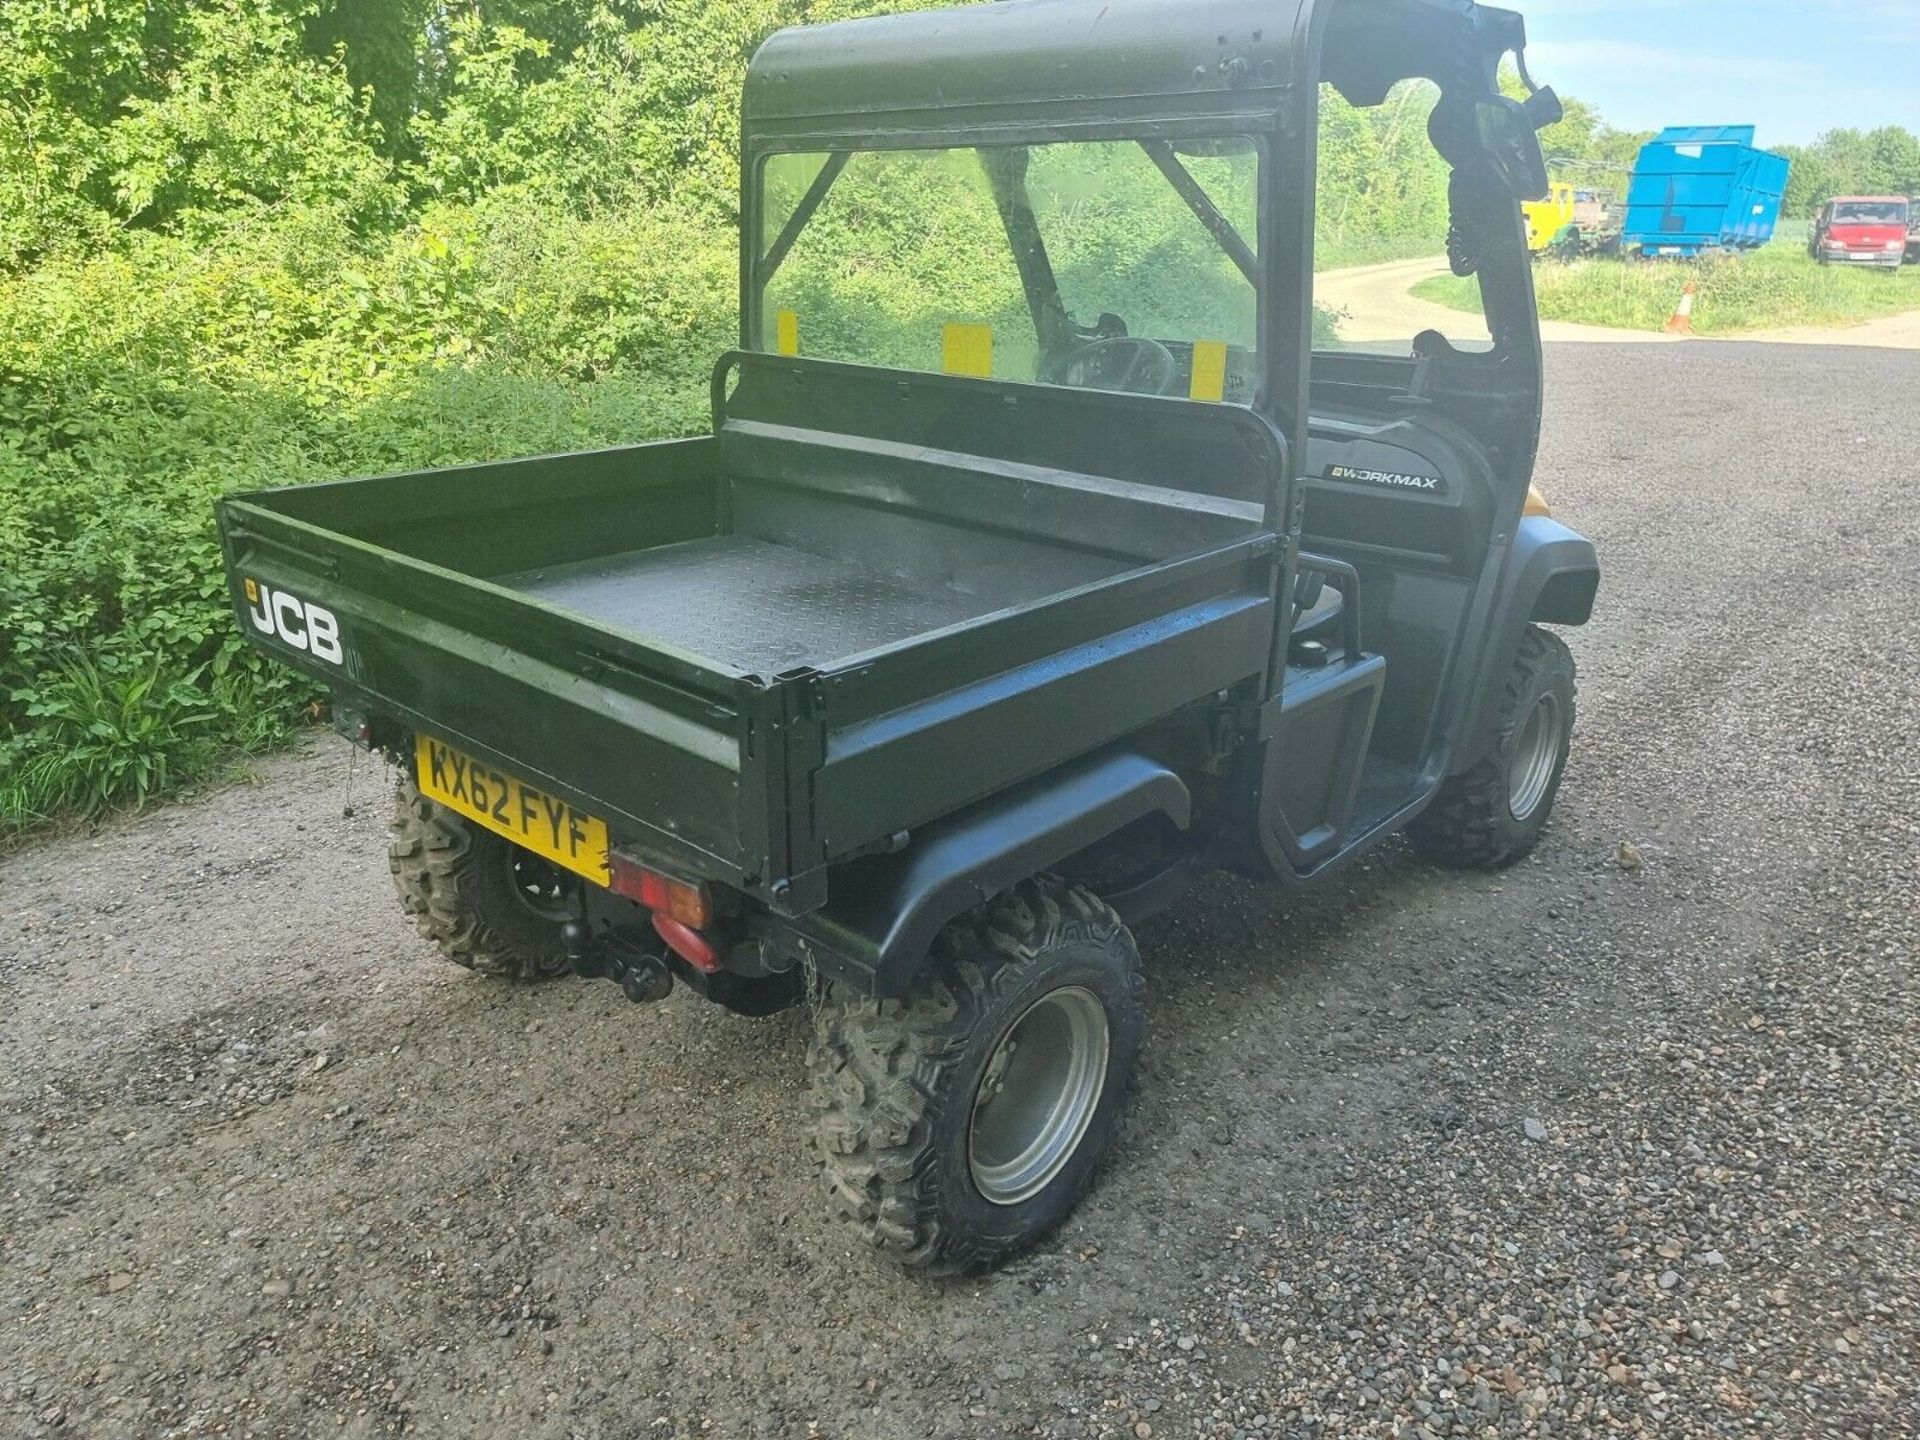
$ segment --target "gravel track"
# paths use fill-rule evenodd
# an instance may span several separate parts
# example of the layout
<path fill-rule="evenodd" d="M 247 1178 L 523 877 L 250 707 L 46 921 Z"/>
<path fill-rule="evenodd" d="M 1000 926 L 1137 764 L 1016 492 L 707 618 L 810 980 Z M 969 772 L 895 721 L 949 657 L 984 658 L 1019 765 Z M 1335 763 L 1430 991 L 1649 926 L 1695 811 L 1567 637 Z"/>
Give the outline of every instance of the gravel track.
<path fill-rule="evenodd" d="M 1571 637 L 1583 670 L 1581 723 L 1557 818 L 1536 858 L 1494 879 L 1431 872 L 1397 845 L 1310 903 L 1219 878 L 1142 932 L 1153 1020 L 1136 1121 L 1088 1206 L 1043 1250 L 985 1278 L 935 1285 L 901 1276 L 828 1225 L 806 1168 L 799 1017 L 746 1022 L 687 999 L 635 1008 L 604 983 L 504 991 L 437 964 L 398 918 L 381 855 L 388 787 L 377 765 L 328 740 L 262 765 L 255 783 L 0 859 L 0 1434 L 30 1436 L 986 1437 L 1652 1435 L 1880 1436 L 1920 1432 L 1920 980 L 1920 525 L 1914 520 L 1920 356 L 1726 345 L 1555 347 L 1541 482 L 1563 515 L 1597 539 L 1609 574 L 1597 624 Z"/>
<path fill-rule="evenodd" d="M 1315 276 L 1314 302 L 1341 314 L 1337 330 L 1343 344 L 1361 347 L 1385 347 L 1388 353 L 1404 353 L 1411 338 L 1430 328 L 1461 342 L 1487 342 L 1485 322 L 1412 293 L 1422 281 L 1451 274 L 1445 257 L 1427 257 L 1322 272 Z M 1672 343 L 1679 337 L 1560 321 L 1542 321 L 1542 335 L 1548 342 L 1655 344 Z"/>

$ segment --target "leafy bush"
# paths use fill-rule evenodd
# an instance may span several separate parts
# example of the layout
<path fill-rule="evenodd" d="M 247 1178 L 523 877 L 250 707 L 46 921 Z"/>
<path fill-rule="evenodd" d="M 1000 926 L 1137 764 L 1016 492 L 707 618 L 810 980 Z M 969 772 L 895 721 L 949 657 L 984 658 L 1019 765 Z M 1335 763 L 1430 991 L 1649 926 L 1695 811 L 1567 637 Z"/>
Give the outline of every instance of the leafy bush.
<path fill-rule="evenodd" d="M 244 4 L 187 14 L 182 27 L 183 61 L 162 94 L 132 96 L 106 135 L 105 151 L 119 216 L 134 226 L 169 219 L 191 233 L 225 226 L 263 206 L 324 207 L 358 230 L 388 227 L 400 218 L 405 198 L 391 162 L 375 148 L 366 99 L 355 93 L 339 63 L 317 63 L 303 52 L 298 28 L 265 5 Z"/>
<path fill-rule="evenodd" d="M 1443 252 L 1448 225 L 1448 169 L 1427 140 L 1427 123 L 1439 91 L 1426 82 L 1402 82 L 1381 107 L 1355 108 L 1329 87 L 1323 87 L 1320 109 L 1321 132 L 1316 211 L 1318 261 L 1322 268 L 1385 261 Z"/>
<path fill-rule="evenodd" d="M 304 224 L 235 227 L 203 244 L 149 234 L 95 258 L 52 263 L 0 285 L 0 774 L 0 825 L 142 799 L 203 769 L 224 748 L 261 746 L 285 732 L 312 698 L 303 681 L 248 650 L 233 627 L 212 522 L 212 501 L 230 490 L 660 437 L 705 423 L 707 364 L 731 340 L 735 253 L 727 236 L 667 208 L 585 221 L 508 203 L 434 210 L 422 223 L 377 244 L 358 245 L 314 211 Z"/>

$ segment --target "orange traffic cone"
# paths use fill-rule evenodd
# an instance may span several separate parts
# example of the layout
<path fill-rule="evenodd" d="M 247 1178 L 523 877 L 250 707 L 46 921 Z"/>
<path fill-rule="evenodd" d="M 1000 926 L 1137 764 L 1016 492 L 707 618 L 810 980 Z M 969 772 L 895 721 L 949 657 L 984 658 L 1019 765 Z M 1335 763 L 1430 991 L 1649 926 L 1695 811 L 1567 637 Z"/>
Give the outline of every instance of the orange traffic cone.
<path fill-rule="evenodd" d="M 1668 333 L 1676 335 L 1691 335 L 1693 331 L 1693 312 L 1697 291 L 1697 284 L 1689 281 L 1685 286 L 1677 309 L 1667 324 L 1666 329 Z"/>

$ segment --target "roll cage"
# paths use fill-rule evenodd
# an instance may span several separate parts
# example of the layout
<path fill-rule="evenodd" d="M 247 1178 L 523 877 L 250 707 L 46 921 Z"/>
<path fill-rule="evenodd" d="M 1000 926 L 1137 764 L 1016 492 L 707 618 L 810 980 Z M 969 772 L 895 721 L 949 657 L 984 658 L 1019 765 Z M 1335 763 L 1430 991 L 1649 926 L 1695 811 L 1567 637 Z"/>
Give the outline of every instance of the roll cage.
<path fill-rule="evenodd" d="M 1463 263 L 1505 248 L 1524 258 L 1524 225 L 1512 197 L 1484 170 L 1464 116 L 1475 97 L 1498 95 L 1501 58 L 1525 53 L 1525 25 L 1517 13 L 1458 0 L 1005 0 L 998 3 L 788 30 L 773 36 L 751 61 L 743 102 L 742 346 L 763 332 L 762 289 L 855 151 L 882 149 L 1007 147 L 1073 139 L 1138 142 L 1256 288 L 1264 377 L 1252 406 L 1279 431 L 1292 455 L 1306 454 L 1313 389 L 1414 397 L 1449 388 L 1497 429 L 1496 449 L 1530 458 L 1537 436 L 1541 359 L 1530 277 L 1524 264 L 1482 267 L 1492 355 L 1464 355 L 1431 334 L 1406 357 L 1312 356 L 1315 177 L 1321 83 L 1360 105 L 1377 104 L 1401 80 L 1428 79 L 1442 92 L 1432 128 L 1435 146 L 1456 169 L 1453 200 Z M 1250 243 L 1219 217 L 1179 161 L 1177 143 L 1252 136 L 1268 151 L 1257 234 Z M 1059 345 L 1069 323 L 1043 244 L 1021 221 L 1026 206 L 1019 175 L 989 166 L 995 195 L 1041 346 Z M 817 150 L 832 156 L 779 233 L 766 239 L 758 174 L 767 156 Z"/>

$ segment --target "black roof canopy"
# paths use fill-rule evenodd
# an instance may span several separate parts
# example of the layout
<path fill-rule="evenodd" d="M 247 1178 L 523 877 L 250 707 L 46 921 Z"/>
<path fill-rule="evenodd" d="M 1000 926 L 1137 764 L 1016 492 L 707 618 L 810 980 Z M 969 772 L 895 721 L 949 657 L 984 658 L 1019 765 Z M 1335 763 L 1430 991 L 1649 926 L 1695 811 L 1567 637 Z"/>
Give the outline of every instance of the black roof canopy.
<path fill-rule="evenodd" d="M 1032 122 L 1273 116 L 1286 108 L 1289 96 L 1325 77 L 1361 104 L 1378 100 L 1395 80 L 1418 74 L 1450 86 L 1466 76 L 1490 82 L 1499 54 L 1525 42 L 1519 16 L 1464 0 L 1002 0 L 995 2 L 781 30 L 761 47 L 748 70 L 743 109 L 748 136 L 960 129 Z"/>

